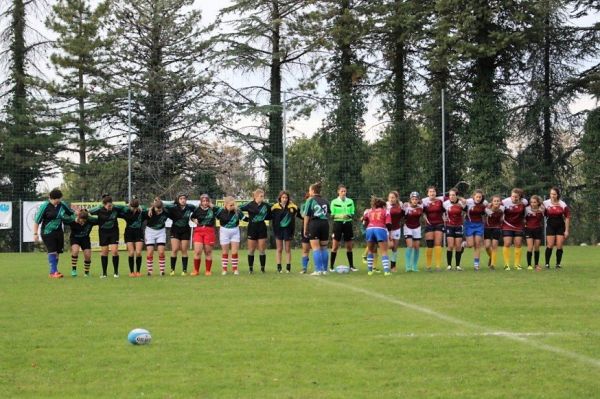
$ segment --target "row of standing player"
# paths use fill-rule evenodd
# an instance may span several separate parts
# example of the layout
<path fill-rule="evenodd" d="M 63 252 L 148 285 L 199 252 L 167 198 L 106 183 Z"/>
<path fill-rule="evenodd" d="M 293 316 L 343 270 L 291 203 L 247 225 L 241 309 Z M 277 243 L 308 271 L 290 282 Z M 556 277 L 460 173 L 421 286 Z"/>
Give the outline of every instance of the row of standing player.
<path fill-rule="evenodd" d="M 421 219 L 424 219 L 425 240 L 427 245 L 426 254 L 426 268 L 431 271 L 435 260 L 435 270 L 441 270 L 442 262 L 442 243 L 444 234 L 446 235 L 447 257 L 446 270 L 453 270 L 452 265 L 453 252 L 455 259 L 455 270 L 462 270 L 460 263 L 463 249 L 463 239 L 467 238 L 465 245 L 474 249 L 474 269 L 479 270 L 481 248 L 485 248 L 488 255 L 488 268 L 495 270 L 497 259 L 497 247 L 501 241 L 503 246 L 504 270 L 510 270 L 510 247 L 514 246 L 512 267 L 517 270 L 521 270 L 521 247 L 525 238 L 527 245 L 527 264 L 529 270 L 541 270 L 539 249 L 544 235 L 544 223 L 546 236 L 545 266 L 549 268 L 553 247 L 557 246 L 556 261 L 556 269 L 561 267 L 564 240 L 568 237 L 570 224 L 570 211 L 565 202 L 560 199 L 560 191 L 557 187 L 550 188 L 549 199 L 543 201 L 538 195 L 532 195 L 528 201 L 523 196 L 523 191 L 517 188 L 513 189 L 509 198 L 503 198 L 495 194 L 488 203 L 482 190 L 475 190 L 469 199 L 459 197 L 456 189 L 449 190 L 447 197 L 438 196 L 435 187 L 429 187 L 425 198 L 421 199 L 418 192 L 411 193 L 409 202 L 404 204 L 399 201 L 397 192 L 391 192 L 388 197 L 387 209 L 390 214 L 389 237 L 392 250 L 392 270 L 395 264 L 395 254 L 400 236 L 400 228 L 403 219 L 403 234 L 406 240 L 407 249 L 405 257 L 406 271 L 418 271 L 417 267 L 421 237 Z"/>
<path fill-rule="evenodd" d="M 61 202 L 62 193 L 54 189 L 36 216 L 36 225 L 42 223 L 42 237 L 47 246 L 51 277 L 63 276 L 57 271 L 58 255 L 63 249 L 62 221 L 71 226 L 72 259 L 72 275 L 77 275 L 76 268 L 79 250 L 84 251 L 84 269 L 88 276 L 91 260 L 89 234 L 93 225 L 99 225 L 102 268 L 102 278 L 106 276 L 109 250 L 113 255 L 114 276 L 118 276 L 118 216 L 126 220 L 125 240 L 128 248 L 130 276 L 140 276 L 142 243 L 146 243 L 148 273 L 152 275 L 154 248 L 158 251 L 160 272 L 164 274 L 165 264 L 166 218 L 172 219 L 171 238 L 171 275 L 175 273 L 177 254 L 182 253 L 183 274 L 187 273 L 188 250 L 191 233 L 187 223 L 190 219 L 196 224 L 193 235 L 194 253 L 194 275 L 199 274 L 201 255 L 205 254 L 205 274 L 211 274 L 212 251 L 215 241 L 214 227 L 216 218 L 221 223 L 220 240 L 222 248 L 222 273 L 226 275 L 230 262 L 234 273 L 238 274 L 239 223 L 244 217 L 241 211 L 248 211 L 248 269 L 253 273 L 254 253 L 258 248 L 261 270 L 265 271 L 267 230 L 264 221 L 271 218 L 277 245 L 277 270 L 282 272 L 281 260 L 284 249 L 287 257 L 286 272 L 291 270 L 290 242 L 294 232 L 294 215 L 304 219 L 302 239 L 302 273 L 307 271 L 309 251 L 312 247 L 316 275 L 327 271 L 329 230 L 328 215 L 333 215 L 333 244 L 330 267 L 332 271 L 340 241 L 345 240 L 350 268 L 354 270 L 352 251 L 354 202 L 346 196 L 346 187 L 338 186 L 338 198 L 329 203 L 320 197 L 321 184 L 313 184 L 309 189 L 309 198 L 303 205 L 301 213 L 286 192 L 281 192 L 275 205 L 264 203 L 264 193 L 261 189 L 254 191 L 254 200 L 237 209 L 234 198 L 226 198 L 223 208 L 213 206 L 207 195 L 202 195 L 199 208 L 187 203 L 187 196 L 181 194 L 173 204 L 164 206 L 159 198 L 147 209 L 134 200 L 126 207 L 113 205 L 110 196 L 104 196 L 102 206 L 89 211 L 98 218 L 89 217 L 84 209 L 75 216 L 72 210 Z M 391 248 L 391 270 L 394 271 L 402 220 L 407 247 L 405 259 L 407 271 L 417 271 L 421 235 L 420 218 L 424 215 L 427 250 L 427 267 L 430 271 L 434 253 L 437 271 L 441 268 L 442 237 L 445 231 L 447 236 L 447 270 L 451 270 L 452 251 L 456 257 L 456 269 L 461 271 L 462 237 L 466 234 L 468 246 L 475 248 L 475 269 L 479 268 L 479 252 L 483 238 L 490 258 L 489 267 L 495 268 L 497 243 L 502 239 L 504 244 L 505 269 L 509 269 L 508 262 L 509 246 L 515 245 L 515 268 L 520 269 L 520 250 L 523 236 L 527 237 L 529 269 L 533 252 L 538 271 L 539 247 L 542 235 L 541 219 L 546 215 L 548 220 L 546 258 L 546 267 L 555 242 L 557 247 L 557 268 L 562 256 L 562 245 L 568 234 L 570 213 L 557 188 L 550 189 L 550 199 L 543 204 L 539 197 L 533 195 L 529 206 L 520 189 L 514 189 L 510 198 L 503 199 L 495 195 L 489 205 L 478 189 L 468 201 L 458 197 L 456 190 L 450 190 L 448 197 L 438 197 L 434 187 L 430 187 L 426 198 L 421 200 L 417 192 L 413 192 L 408 203 L 402 205 L 397 192 L 391 192 L 385 207 L 391 223 L 369 226 L 369 220 L 376 221 L 375 217 L 368 215 L 372 210 L 381 208 L 381 201 L 365 211 L 364 217 L 368 244 L 367 262 L 370 273 L 377 245 L 383 253 L 384 270 L 390 262 L 387 253 L 388 241 Z"/>

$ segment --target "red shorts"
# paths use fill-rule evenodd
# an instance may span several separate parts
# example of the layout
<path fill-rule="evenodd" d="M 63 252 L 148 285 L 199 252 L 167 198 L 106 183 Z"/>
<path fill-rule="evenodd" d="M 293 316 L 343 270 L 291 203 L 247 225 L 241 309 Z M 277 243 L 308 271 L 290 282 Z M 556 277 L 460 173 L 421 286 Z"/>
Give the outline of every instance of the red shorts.
<path fill-rule="evenodd" d="M 195 227 L 193 231 L 193 243 L 200 243 L 206 245 L 214 245 L 216 240 L 215 229 L 214 227 L 199 226 L 201 227 Z"/>

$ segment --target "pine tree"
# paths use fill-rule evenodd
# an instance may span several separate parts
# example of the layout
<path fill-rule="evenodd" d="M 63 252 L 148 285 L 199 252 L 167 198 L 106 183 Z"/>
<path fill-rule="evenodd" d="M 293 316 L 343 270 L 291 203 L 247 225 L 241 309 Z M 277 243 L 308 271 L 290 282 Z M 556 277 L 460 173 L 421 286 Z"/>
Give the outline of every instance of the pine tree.
<path fill-rule="evenodd" d="M 113 130 L 125 136 L 127 132 L 128 104 L 128 91 L 132 92 L 132 108 L 134 184 L 133 191 L 150 199 L 155 195 L 171 196 L 181 190 L 187 190 L 194 175 L 212 166 L 202 163 L 203 140 L 210 117 L 210 106 L 209 97 L 212 92 L 212 73 L 201 63 L 206 60 L 209 43 L 203 38 L 206 31 L 200 28 L 201 13 L 192 8 L 194 0 L 140 0 L 128 1 L 122 0 L 114 3 L 114 17 L 109 33 L 111 43 L 109 77 L 103 83 L 107 96 L 106 101 L 113 106 L 111 111 Z M 126 150 L 125 139 L 117 149 L 124 154 Z"/>
<path fill-rule="evenodd" d="M 249 133 L 245 133 L 233 127 L 234 123 L 228 123 L 226 134 L 237 139 L 254 151 L 265 165 L 267 180 L 267 198 L 276 198 L 282 184 L 283 150 L 283 121 L 284 105 L 290 114 L 297 112 L 306 112 L 306 104 L 302 104 L 296 87 L 300 78 L 304 57 L 315 47 L 306 32 L 311 23 L 306 11 L 310 3 L 302 0 L 235 0 L 233 4 L 221 10 L 220 17 L 220 25 L 226 30 L 214 38 L 217 45 L 216 60 L 225 67 L 254 77 L 267 76 L 266 83 L 241 83 L 227 84 L 224 96 L 233 107 L 232 111 L 238 114 L 237 123 L 240 112 L 246 119 L 255 119 L 259 124 Z M 284 81 L 288 86 L 284 91 Z"/>
<path fill-rule="evenodd" d="M 588 114 L 584 130 L 584 134 L 581 140 L 581 149 L 583 153 L 583 161 L 580 169 L 584 178 L 584 188 L 582 193 L 583 217 L 580 219 L 587 234 L 586 240 L 589 239 L 592 243 L 596 243 L 600 241 L 600 208 L 598 205 L 598 198 L 600 191 L 598 184 L 600 180 L 600 141 L 600 108 L 597 108 Z"/>
<path fill-rule="evenodd" d="M 108 43 L 101 37 L 100 30 L 108 13 L 108 3 L 100 3 L 93 10 L 88 0 L 61 0 L 52 7 L 52 11 L 45 24 L 58 35 L 55 45 L 57 51 L 52 54 L 50 59 L 55 68 L 59 80 L 49 85 L 49 91 L 58 109 L 61 129 L 65 136 L 64 148 L 78 154 L 79 162 L 75 169 L 79 177 L 78 189 L 71 193 L 75 198 L 89 198 L 94 194 L 88 190 L 88 179 L 96 173 L 88 171 L 88 153 L 102 146 L 98 138 L 98 126 L 102 116 L 101 97 L 98 91 L 99 80 L 106 77 L 103 72 L 105 65 L 102 58 L 102 50 Z"/>

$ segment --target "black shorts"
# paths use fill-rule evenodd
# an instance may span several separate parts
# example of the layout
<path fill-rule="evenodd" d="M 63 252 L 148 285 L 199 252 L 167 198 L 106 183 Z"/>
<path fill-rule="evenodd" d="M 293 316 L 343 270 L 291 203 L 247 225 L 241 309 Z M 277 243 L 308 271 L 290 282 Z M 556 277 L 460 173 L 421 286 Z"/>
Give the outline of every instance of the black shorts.
<path fill-rule="evenodd" d="M 99 243 L 101 247 L 110 246 L 108 245 L 118 244 L 119 240 L 119 230 L 117 229 L 103 230 L 105 229 L 99 229 Z"/>
<path fill-rule="evenodd" d="M 530 229 L 526 228 L 524 234 L 525 238 L 527 239 L 542 240 L 543 236 L 543 230 L 542 228 Z"/>
<path fill-rule="evenodd" d="M 309 221 L 308 228 L 308 236 L 309 240 L 329 241 L 329 223 L 327 220 L 319 219 L 313 219 Z"/>
<path fill-rule="evenodd" d="M 139 228 L 126 228 L 125 231 L 124 236 L 124 240 L 126 243 L 129 242 L 144 242 L 144 233 L 143 229 Z"/>
<path fill-rule="evenodd" d="M 267 233 L 267 228 L 265 222 L 257 222 L 255 223 L 249 223 L 248 225 L 247 236 L 248 240 L 253 240 L 266 239 L 268 234 Z"/>
<path fill-rule="evenodd" d="M 564 236 L 566 226 L 563 218 L 548 218 L 547 220 L 546 231 L 546 235 L 549 236 Z"/>
<path fill-rule="evenodd" d="M 351 222 L 333 222 L 333 239 L 337 241 L 342 241 L 342 238 L 345 242 L 353 240 L 353 227 Z"/>
<path fill-rule="evenodd" d="M 501 241 L 503 236 L 501 228 L 485 228 L 484 231 L 484 239 L 487 240 L 492 240 Z"/>
<path fill-rule="evenodd" d="M 91 249 L 91 245 L 90 238 L 89 236 L 87 237 L 71 237 L 70 239 L 71 245 L 78 245 L 81 249 L 82 250 L 87 250 Z"/>
<path fill-rule="evenodd" d="M 463 226 L 446 226 L 445 230 L 446 232 L 446 236 L 449 238 L 462 238 L 463 236 Z"/>
<path fill-rule="evenodd" d="M 444 232 L 444 224 L 437 224 L 433 225 L 426 225 L 425 228 L 425 233 L 433 232 L 437 231 Z"/>
<path fill-rule="evenodd" d="M 523 237 L 524 235 L 524 231 L 522 230 L 517 231 L 511 230 L 502 230 L 503 237 Z"/>
<path fill-rule="evenodd" d="M 303 232 L 302 230 L 301 235 L 301 243 L 305 244 L 309 244 L 310 242 L 310 240 L 307 235 L 306 237 Z"/>
<path fill-rule="evenodd" d="M 47 253 L 63 253 L 64 247 L 64 234 L 62 230 L 56 230 L 46 235 L 42 234 L 42 240 L 47 248 Z"/>
<path fill-rule="evenodd" d="M 170 235 L 171 239 L 177 239 L 183 241 L 190 241 L 191 237 L 191 229 L 189 226 L 181 227 L 173 225 L 170 231 Z"/>
<path fill-rule="evenodd" d="M 274 235 L 277 240 L 290 241 L 292 240 L 293 236 L 293 229 L 290 227 L 283 228 L 279 227 L 280 228 L 274 228 L 273 231 Z"/>

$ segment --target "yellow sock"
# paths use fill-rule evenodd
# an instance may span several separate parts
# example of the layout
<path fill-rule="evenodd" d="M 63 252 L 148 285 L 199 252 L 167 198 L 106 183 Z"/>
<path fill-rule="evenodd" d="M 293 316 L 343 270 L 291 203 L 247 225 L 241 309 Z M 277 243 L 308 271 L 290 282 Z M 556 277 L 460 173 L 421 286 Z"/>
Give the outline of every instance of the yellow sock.
<path fill-rule="evenodd" d="M 427 268 L 431 268 L 432 262 L 433 252 L 433 248 L 426 247 L 426 266 Z"/>
<path fill-rule="evenodd" d="M 514 265 L 517 266 L 521 266 L 521 248 L 519 247 L 515 247 L 514 252 Z"/>
<path fill-rule="evenodd" d="M 505 265 L 509 265 L 510 251 L 510 247 L 503 246 L 503 253 L 504 263 Z"/>
<path fill-rule="evenodd" d="M 443 251 L 441 246 L 435 246 L 434 249 L 435 265 L 438 269 L 439 268 L 441 267 L 442 257 L 442 253 Z"/>
<path fill-rule="evenodd" d="M 489 257 L 491 258 L 492 254 L 492 250 L 491 248 L 487 248 L 485 249 L 488 256 Z"/>
<path fill-rule="evenodd" d="M 497 251 L 495 248 L 494 250 L 490 250 L 491 254 L 490 256 L 491 258 L 491 264 L 492 266 L 496 266 L 497 255 Z"/>

